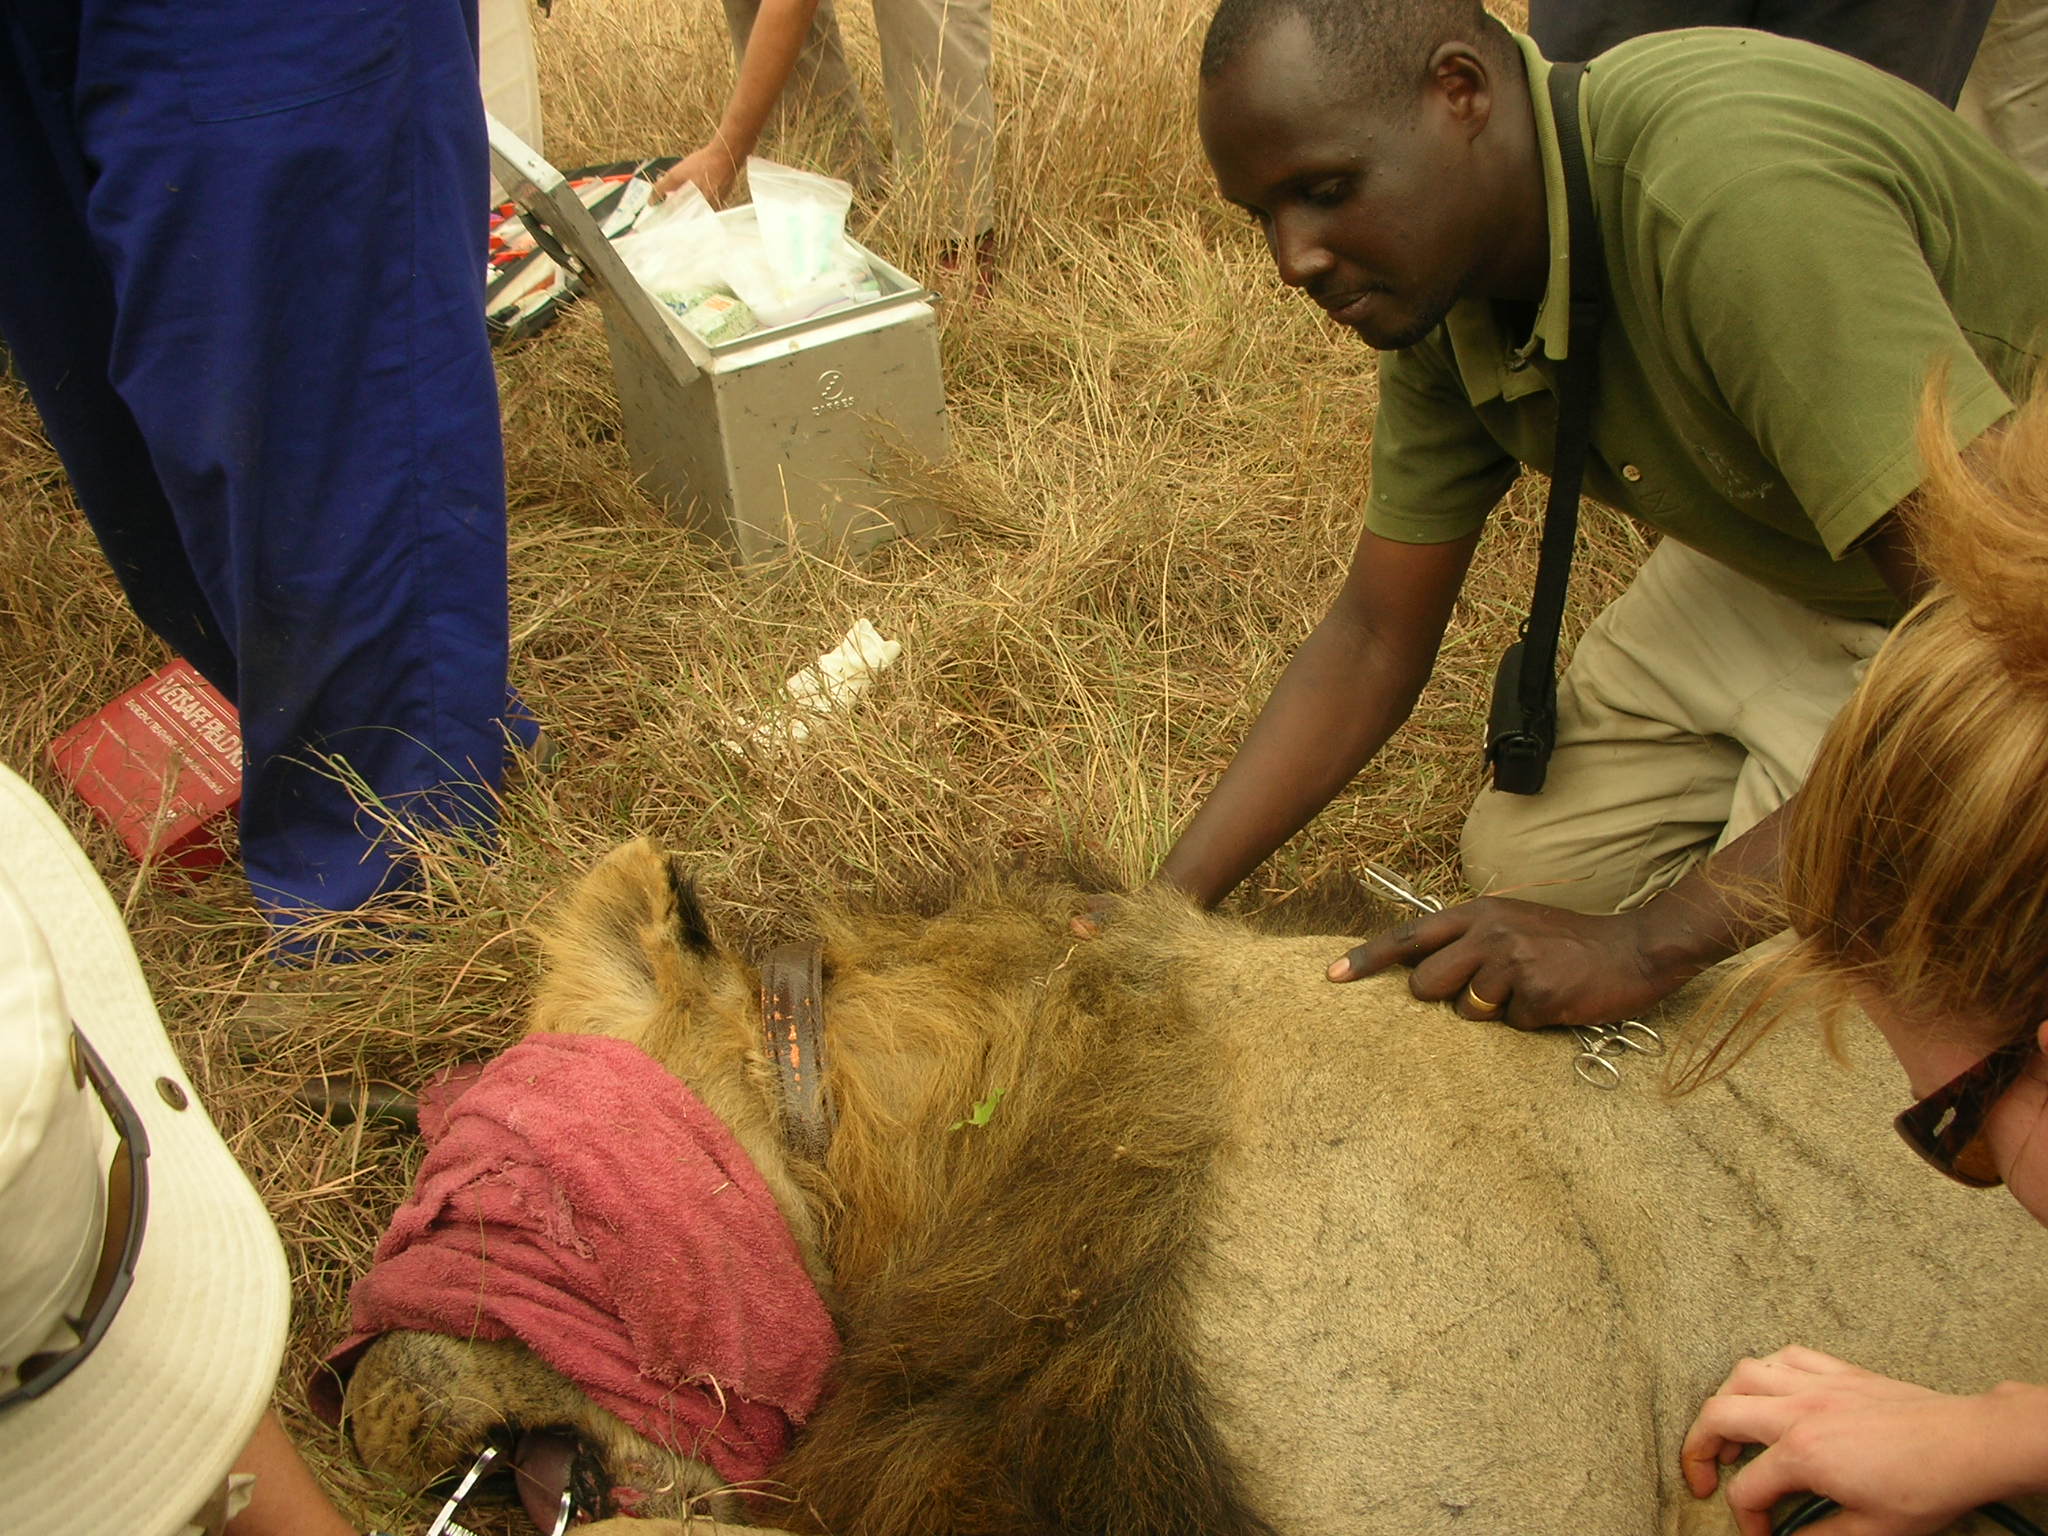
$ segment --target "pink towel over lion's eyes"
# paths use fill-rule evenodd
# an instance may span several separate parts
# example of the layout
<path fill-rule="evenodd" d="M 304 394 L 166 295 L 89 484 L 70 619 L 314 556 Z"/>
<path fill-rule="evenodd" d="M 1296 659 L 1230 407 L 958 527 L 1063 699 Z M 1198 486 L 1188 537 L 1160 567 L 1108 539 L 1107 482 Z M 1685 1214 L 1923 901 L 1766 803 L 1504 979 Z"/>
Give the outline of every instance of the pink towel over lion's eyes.
<path fill-rule="evenodd" d="M 483 1067 L 422 1096 L 421 1127 L 429 1149 L 414 1186 L 351 1295 L 351 1333 L 313 1383 L 315 1406 L 338 1419 L 340 1382 L 371 1339 L 396 1328 L 522 1343 L 593 1399 L 657 1445 L 706 1462 L 730 1483 L 758 1480 L 786 1453 L 793 1432 L 817 1407 L 840 1342 L 778 1206 L 735 1136 L 677 1079 L 633 1044 L 602 1036 L 531 1035 Z"/>

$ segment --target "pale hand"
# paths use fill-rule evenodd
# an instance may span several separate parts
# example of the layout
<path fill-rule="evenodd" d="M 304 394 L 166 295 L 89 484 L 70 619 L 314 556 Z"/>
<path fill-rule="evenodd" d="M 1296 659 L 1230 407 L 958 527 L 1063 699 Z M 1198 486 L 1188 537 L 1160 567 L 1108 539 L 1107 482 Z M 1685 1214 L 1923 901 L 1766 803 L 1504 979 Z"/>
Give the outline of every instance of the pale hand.
<path fill-rule="evenodd" d="M 1725 1483 L 1726 1497 L 1743 1536 L 1769 1536 L 1771 1508 L 1783 1497 L 1804 1492 L 1832 1498 L 1843 1510 L 1809 1528 L 1817 1536 L 1920 1536 L 1939 1531 L 1982 1504 L 2044 1486 L 2044 1467 L 2030 1464 L 2048 1435 L 2048 1392 L 2010 1382 L 1975 1396 L 1954 1396 L 1866 1371 L 1834 1357 L 1795 1344 L 1765 1358 L 1743 1360 L 1699 1413 L 1681 1448 L 1682 1470 L 1693 1495 L 1704 1498 L 1716 1490 L 1721 1466 L 1736 1461 L 1750 1444 L 1766 1448 Z"/>
<path fill-rule="evenodd" d="M 685 157 L 655 182 L 654 199 L 658 201 L 679 190 L 686 184 L 694 182 L 714 208 L 723 206 L 737 179 L 738 169 L 731 156 L 723 149 L 715 145 L 702 148 Z"/>

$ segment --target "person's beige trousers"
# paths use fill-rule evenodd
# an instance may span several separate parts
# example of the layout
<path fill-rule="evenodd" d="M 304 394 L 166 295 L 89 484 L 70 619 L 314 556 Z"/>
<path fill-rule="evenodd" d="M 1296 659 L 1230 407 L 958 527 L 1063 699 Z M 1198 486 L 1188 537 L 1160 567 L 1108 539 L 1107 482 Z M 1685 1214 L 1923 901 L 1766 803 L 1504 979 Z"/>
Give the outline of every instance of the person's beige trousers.
<path fill-rule="evenodd" d="M 2048 187 L 2048 4 L 2041 0 L 2001 0 L 1989 21 L 1957 109 L 1959 114 L 1984 132 L 2041 184 Z"/>
<path fill-rule="evenodd" d="M 480 0 L 479 23 L 480 81 L 486 111 L 517 134 L 537 154 L 544 153 L 537 63 L 532 25 L 532 0 Z M 506 191 L 493 175 L 490 193 L 494 207 L 506 200 Z"/>
<path fill-rule="evenodd" d="M 940 192 L 949 202 L 950 222 L 963 241 L 993 229 L 994 102 L 989 86 L 993 0 L 873 0 L 898 171 L 913 176 L 935 154 Z M 805 103 L 847 121 L 867 150 L 868 118 L 846 57 L 832 0 L 821 0 L 784 96 L 784 104 Z M 736 55 L 742 58 L 760 0 L 723 0 Z"/>
<path fill-rule="evenodd" d="M 1768 590 L 1669 538 L 1654 551 L 1629 588 L 1588 626 L 1559 685 L 1558 739 L 1544 791 L 1533 797 L 1483 790 L 1467 819 L 1462 843 L 1466 883 L 1478 894 L 1507 894 L 1583 912 L 1625 911 L 1667 888 L 1696 863 L 1783 805 L 1803 781 L 1822 735 L 1887 633 L 1879 624 L 1830 617 Z"/>

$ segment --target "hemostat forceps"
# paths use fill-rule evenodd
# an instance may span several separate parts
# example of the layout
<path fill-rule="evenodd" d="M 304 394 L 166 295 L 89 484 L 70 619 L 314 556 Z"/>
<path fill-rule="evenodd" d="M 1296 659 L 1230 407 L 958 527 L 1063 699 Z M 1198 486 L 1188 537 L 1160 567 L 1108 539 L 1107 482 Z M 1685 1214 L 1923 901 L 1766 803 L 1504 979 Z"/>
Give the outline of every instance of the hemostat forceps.
<path fill-rule="evenodd" d="M 1582 1048 L 1572 1058 L 1573 1071 L 1592 1087 L 1610 1091 L 1621 1086 L 1619 1061 L 1632 1053 L 1655 1057 L 1664 1054 L 1665 1044 L 1658 1030 L 1637 1020 L 1625 1020 L 1611 1024 L 1573 1027 L 1572 1032 Z"/>

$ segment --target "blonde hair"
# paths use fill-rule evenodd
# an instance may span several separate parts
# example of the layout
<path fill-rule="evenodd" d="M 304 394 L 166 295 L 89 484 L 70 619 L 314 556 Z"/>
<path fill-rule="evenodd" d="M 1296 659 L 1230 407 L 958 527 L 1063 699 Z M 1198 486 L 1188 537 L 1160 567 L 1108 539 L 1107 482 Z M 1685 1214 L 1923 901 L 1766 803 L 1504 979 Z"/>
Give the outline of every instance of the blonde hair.
<path fill-rule="evenodd" d="M 1919 495 L 1900 511 L 1936 587 L 1896 627 L 1823 740 L 1808 779 L 1791 808 L 1781 876 L 1782 909 L 1796 942 L 1749 967 L 1737 984 L 1761 982 L 1728 1029 L 1695 1048 L 1675 1073 L 1682 1092 L 1726 1073 L 1794 1003 L 1815 1003 L 1830 1025 L 1854 990 L 1868 988 L 1904 1019 L 1967 1019 L 2014 1038 L 2048 1020 L 2048 389 L 1962 455 L 1952 444 L 1944 378 L 1935 378 L 1925 396 L 1917 441 L 1926 472 Z"/>

